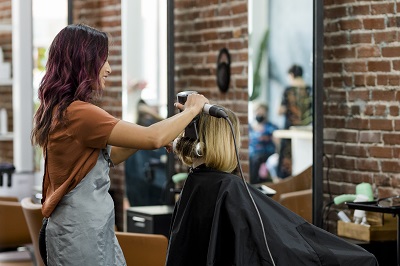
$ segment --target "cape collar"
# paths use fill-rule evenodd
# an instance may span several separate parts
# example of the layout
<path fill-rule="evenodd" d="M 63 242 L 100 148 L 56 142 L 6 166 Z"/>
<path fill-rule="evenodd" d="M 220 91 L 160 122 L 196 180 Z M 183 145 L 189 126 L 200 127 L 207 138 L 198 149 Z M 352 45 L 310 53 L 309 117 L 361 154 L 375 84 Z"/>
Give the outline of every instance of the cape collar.
<path fill-rule="evenodd" d="M 199 166 L 192 168 L 194 167 L 190 167 L 189 169 L 189 172 L 192 173 L 198 171 L 202 169 L 208 169 L 208 168 L 204 162 L 203 164 L 197 165 Z"/>

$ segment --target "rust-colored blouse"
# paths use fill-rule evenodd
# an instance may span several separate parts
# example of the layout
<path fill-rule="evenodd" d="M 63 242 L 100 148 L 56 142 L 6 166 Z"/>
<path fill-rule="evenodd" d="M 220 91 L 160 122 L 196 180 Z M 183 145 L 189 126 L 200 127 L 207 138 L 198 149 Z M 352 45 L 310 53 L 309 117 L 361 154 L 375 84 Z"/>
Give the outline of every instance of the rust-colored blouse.
<path fill-rule="evenodd" d="M 106 147 L 109 136 L 112 130 L 120 120 L 112 116 L 102 109 L 92 104 L 81 101 L 74 101 L 67 109 L 66 113 L 68 120 L 67 126 L 62 126 L 58 123 L 50 133 L 47 148 L 45 164 L 45 173 L 43 179 L 43 184 L 42 213 L 45 217 L 49 217 L 63 196 L 73 189 L 89 172 L 93 168 L 97 161 L 98 156 L 101 149 Z"/>

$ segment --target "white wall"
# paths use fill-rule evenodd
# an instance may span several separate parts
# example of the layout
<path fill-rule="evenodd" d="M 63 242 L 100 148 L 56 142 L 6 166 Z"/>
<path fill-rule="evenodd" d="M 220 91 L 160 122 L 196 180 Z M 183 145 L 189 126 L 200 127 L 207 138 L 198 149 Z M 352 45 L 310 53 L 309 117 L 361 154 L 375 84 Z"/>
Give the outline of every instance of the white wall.
<path fill-rule="evenodd" d="M 122 76 L 123 98 L 123 119 L 130 121 L 135 121 L 134 111 L 136 107 L 136 98 L 141 96 L 148 104 L 155 106 L 161 107 L 160 112 L 166 117 L 167 91 L 167 25 L 166 20 L 167 14 L 166 5 L 166 1 L 152 0 L 139 0 L 135 1 L 127 0 L 122 0 L 121 4 L 122 14 Z M 127 89 L 130 82 L 142 80 L 147 81 L 147 87 L 140 93 L 128 96 Z"/>

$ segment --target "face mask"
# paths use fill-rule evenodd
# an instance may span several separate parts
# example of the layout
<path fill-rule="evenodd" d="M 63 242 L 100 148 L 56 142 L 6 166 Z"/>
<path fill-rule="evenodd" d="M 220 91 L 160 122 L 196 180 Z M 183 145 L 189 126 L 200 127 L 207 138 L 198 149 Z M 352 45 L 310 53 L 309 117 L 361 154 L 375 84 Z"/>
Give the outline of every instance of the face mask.
<path fill-rule="evenodd" d="M 255 118 L 258 123 L 260 123 L 264 121 L 265 120 L 265 116 L 261 115 L 257 115 L 256 118 Z"/>

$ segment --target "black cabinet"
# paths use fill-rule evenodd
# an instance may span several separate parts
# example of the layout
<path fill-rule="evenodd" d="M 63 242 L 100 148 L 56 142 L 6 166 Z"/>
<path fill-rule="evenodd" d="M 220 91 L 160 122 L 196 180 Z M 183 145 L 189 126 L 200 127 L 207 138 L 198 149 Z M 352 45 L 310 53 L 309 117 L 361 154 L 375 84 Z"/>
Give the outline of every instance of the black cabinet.
<path fill-rule="evenodd" d="M 169 238 L 169 233 L 172 215 L 173 210 L 173 206 L 163 205 L 158 205 L 156 206 L 148 206 L 132 207 L 127 209 L 127 231 L 137 233 L 160 234 L 164 235 Z"/>

